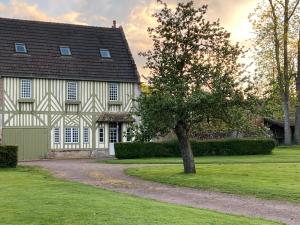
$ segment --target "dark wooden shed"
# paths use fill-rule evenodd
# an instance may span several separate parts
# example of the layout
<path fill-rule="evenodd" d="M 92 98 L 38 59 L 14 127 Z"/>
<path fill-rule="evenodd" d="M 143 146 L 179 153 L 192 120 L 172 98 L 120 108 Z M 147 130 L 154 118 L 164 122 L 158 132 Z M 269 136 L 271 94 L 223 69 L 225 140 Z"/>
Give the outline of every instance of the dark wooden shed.
<path fill-rule="evenodd" d="M 277 120 L 269 118 L 264 118 L 264 125 L 270 129 L 273 134 L 273 136 L 280 144 L 284 142 L 284 122 L 280 120 Z M 294 131 L 295 125 L 294 121 L 290 121 L 292 133 L 292 139 L 294 136 Z"/>

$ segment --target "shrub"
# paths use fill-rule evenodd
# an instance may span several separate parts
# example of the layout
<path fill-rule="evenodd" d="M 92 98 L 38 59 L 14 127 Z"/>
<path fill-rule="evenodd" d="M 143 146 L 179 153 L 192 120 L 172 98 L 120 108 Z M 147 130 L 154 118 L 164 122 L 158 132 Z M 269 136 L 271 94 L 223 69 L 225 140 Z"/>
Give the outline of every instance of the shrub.
<path fill-rule="evenodd" d="M 235 155 L 248 155 L 271 154 L 275 146 L 275 141 L 272 139 L 226 139 L 222 140 L 196 141 L 191 141 L 191 145 L 194 155 L 194 156 Z M 180 157 L 181 155 L 179 145 L 177 141 L 169 141 L 171 142 L 154 143 L 150 142 L 146 143 L 137 142 L 131 143 L 117 143 L 115 146 L 116 157 L 120 159 L 144 158 L 163 157 Z"/>
<path fill-rule="evenodd" d="M 0 146 L 0 167 L 10 167 L 14 168 L 17 166 L 18 156 L 17 158 L 18 147 L 16 146 Z"/>
<path fill-rule="evenodd" d="M 169 149 L 168 149 L 163 145 L 159 143 L 154 143 L 150 142 L 146 143 L 140 142 L 134 142 L 132 143 L 116 143 L 115 146 L 115 154 L 117 158 L 122 159 L 141 158 L 162 157 L 166 157 L 170 156 L 171 153 Z"/>
<path fill-rule="evenodd" d="M 191 145 L 195 156 L 201 156 L 222 155 L 258 155 L 271 154 L 276 145 L 275 141 L 272 139 L 223 139 L 225 140 L 203 141 L 191 141 Z"/>

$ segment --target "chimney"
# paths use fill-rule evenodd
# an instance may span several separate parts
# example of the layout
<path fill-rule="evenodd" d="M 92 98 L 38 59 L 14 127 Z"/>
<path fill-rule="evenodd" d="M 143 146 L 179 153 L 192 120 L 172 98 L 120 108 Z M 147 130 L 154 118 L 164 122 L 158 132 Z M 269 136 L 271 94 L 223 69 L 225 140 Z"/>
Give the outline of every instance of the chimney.
<path fill-rule="evenodd" d="M 116 20 L 113 20 L 113 24 L 112 28 L 116 28 Z"/>

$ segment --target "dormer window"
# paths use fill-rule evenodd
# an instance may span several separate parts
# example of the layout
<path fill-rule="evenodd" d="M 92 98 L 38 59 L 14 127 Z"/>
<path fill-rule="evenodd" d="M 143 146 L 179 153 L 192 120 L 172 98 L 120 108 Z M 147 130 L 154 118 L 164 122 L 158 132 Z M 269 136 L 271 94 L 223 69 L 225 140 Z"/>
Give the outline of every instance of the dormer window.
<path fill-rule="evenodd" d="M 60 46 L 60 54 L 63 56 L 70 56 L 71 54 L 71 52 L 70 47 L 66 46 Z"/>
<path fill-rule="evenodd" d="M 16 53 L 27 53 L 27 49 L 25 44 L 23 43 L 15 43 L 15 49 Z"/>
<path fill-rule="evenodd" d="M 111 55 L 109 50 L 107 49 L 100 49 L 100 54 L 101 58 L 111 58 Z"/>

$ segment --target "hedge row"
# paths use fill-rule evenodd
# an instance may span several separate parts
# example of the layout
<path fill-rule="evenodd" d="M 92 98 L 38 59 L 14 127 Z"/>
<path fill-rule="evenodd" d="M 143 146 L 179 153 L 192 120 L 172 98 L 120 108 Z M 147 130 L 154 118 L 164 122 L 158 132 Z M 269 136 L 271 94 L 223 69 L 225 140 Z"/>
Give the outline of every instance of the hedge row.
<path fill-rule="evenodd" d="M 18 151 L 18 147 L 16 146 L 0 146 L 0 167 L 10 167 L 15 168 L 17 165 L 18 159 L 17 155 Z"/>
<path fill-rule="evenodd" d="M 275 141 L 272 139 L 226 139 L 222 140 L 196 141 L 191 141 L 191 146 L 195 157 L 196 156 L 236 155 L 256 155 L 271 154 L 276 145 Z M 178 142 L 174 141 L 170 142 L 156 143 L 151 142 L 145 143 L 140 142 L 126 143 L 119 143 L 115 144 L 115 153 L 117 158 L 122 159 L 144 158 L 165 157 L 180 157 L 181 154 Z"/>

